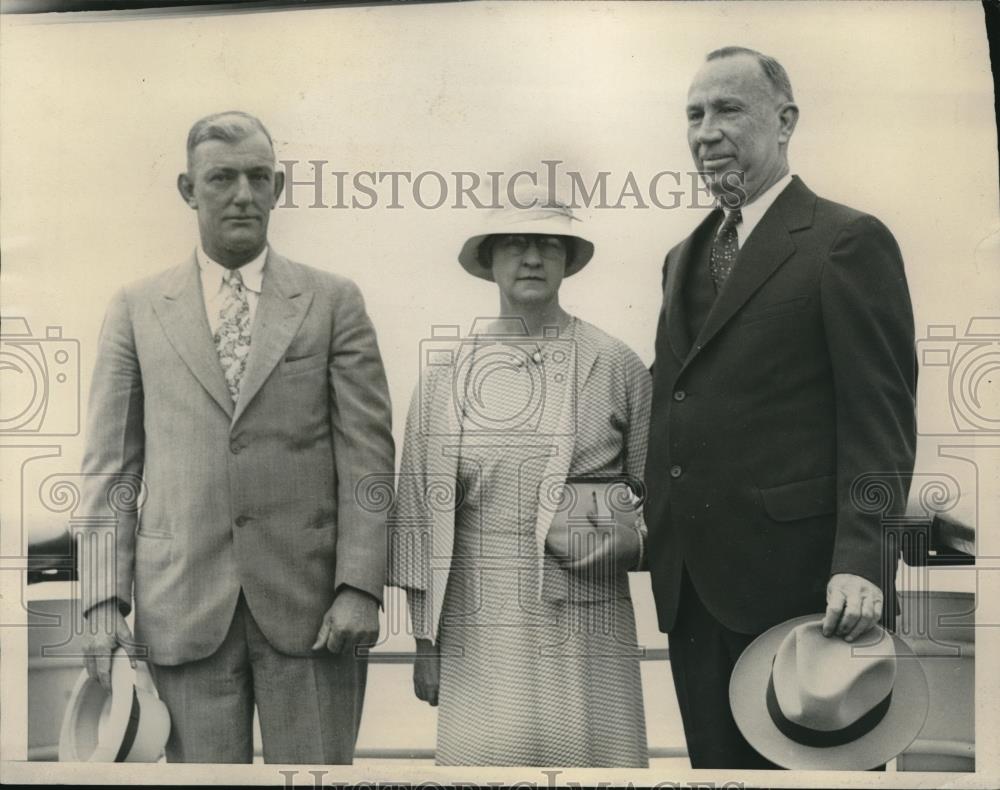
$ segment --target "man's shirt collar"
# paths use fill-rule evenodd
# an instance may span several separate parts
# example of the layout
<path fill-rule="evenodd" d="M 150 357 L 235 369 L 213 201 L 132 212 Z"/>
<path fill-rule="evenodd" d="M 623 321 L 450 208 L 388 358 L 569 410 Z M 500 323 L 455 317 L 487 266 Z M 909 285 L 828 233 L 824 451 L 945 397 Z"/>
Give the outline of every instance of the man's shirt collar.
<path fill-rule="evenodd" d="M 209 257 L 199 243 L 196 253 L 196 257 L 200 271 L 204 293 L 210 295 L 217 293 L 221 287 L 223 275 L 229 270 Z M 260 295 L 262 288 L 263 272 L 269 248 L 266 244 L 261 253 L 252 260 L 238 268 L 246 289 Z"/>
<path fill-rule="evenodd" d="M 741 223 L 736 227 L 741 248 L 751 233 L 780 194 L 792 182 L 792 174 L 789 172 L 771 186 L 754 200 L 740 208 L 742 219 Z"/>

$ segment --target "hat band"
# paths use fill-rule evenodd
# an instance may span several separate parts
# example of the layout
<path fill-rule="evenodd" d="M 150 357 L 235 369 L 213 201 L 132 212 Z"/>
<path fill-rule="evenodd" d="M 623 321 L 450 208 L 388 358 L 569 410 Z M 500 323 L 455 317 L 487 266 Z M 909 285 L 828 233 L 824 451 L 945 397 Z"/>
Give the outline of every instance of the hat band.
<path fill-rule="evenodd" d="M 138 730 L 140 715 L 140 705 L 135 687 L 133 685 L 132 692 L 132 699 L 128 722 L 123 736 L 121 745 L 115 757 L 114 762 L 124 762 L 132 748 Z"/>
<path fill-rule="evenodd" d="M 864 715 L 848 726 L 837 730 L 818 730 L 801 725 L 786 718 L 779 706 L 774 689 L 773 672 L 769 677 L 766 696 L 767 710 L 772 721 L 781 733 L 795 742 L 806 746 L 826 748 L 844 745 L 856 741 L 873 730 L 882 720 L 890 707 L 892 691 L 882 700 Z"/>

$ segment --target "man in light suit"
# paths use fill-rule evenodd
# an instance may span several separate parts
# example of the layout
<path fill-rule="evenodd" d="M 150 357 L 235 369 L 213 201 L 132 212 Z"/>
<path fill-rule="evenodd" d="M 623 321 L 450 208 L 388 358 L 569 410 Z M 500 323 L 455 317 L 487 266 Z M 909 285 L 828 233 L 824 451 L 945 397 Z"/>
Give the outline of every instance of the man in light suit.
<path fill-rule="evenodd" d="M 105 510 L 113 485 L 141 478 L 145 495 L 140 514 L 124 512 L 113 531 L 113 553 L 100 551 L 101 540 L 84 540 L 81 550 L 82 604 L 89 622 L 102 624 L 88 646 L 87 669 L 107 685 L 111 650 L 120 643 L 134 656 L 145 650 L 172 721 L 167 760 L 216 763 L 252 761 L 252 713 L 257 707 L 266 762 L 343 764 L 352 760 L 365 689 L 366 668 L 354 648 L 376 641 L 385 567 L 385 518 L 362 508 L 357 486 L 366 475 L 392 474 L 395 465 L 387 386 L 375 334 L 357 286 L 343 277 L 289 261 L 267 246 L 268 218 L 283 187 L 270 136 L 258 119 L 240 112 L 226 112 L 197 121 L 187 140 L 187 170 L 178 177 L 179 192 L 198 217 L 201 244 L 184 264 L 125 287 L 112 299 L 102 330 L 91 389 L 84 471 L 89 481 L 83 502 L 95 515 Z M 135 640 L 123 617 L 135 606 Z"/>
<path fill-rule="evenodd" d="M 915 449 L 915 366 L 912 312 L 900 250 L 888 229 L 872 216 L 818 197 L 788 171 L 787 148 L 799 115 L 786 72 L 775 60 L 745 48 L 730 47 L 711 53 L 690 87 L 687 107 L 689 144 L 697 167 L 720 203 L 683 242 L 669 252 L 664 267 L 664 301 L 656 337 L 653 406 L 646 472 L 648 557 L 660 628 L 670 634 L 671 665 L 693 768 L 773 768 L 745 741 L 732 719 L 728 697 L 729 676 L 740 653 L 758 634 L 792 617 L 824 611 L 824 634 L 853 641 L 881 618 L 892 628 L 896 554 L 887 549 L 879 514 L 859 500 L 866 475 L 878 475 L 899 507 L 905 504 Z"/>

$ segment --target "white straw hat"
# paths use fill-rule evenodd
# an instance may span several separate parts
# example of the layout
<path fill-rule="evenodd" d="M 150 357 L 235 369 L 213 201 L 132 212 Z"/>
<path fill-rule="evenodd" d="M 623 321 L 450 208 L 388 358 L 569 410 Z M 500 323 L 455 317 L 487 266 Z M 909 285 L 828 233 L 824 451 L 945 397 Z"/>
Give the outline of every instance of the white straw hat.
<path fill-rule="evenodd" d="M 484 239 L 495 234 L 530 234 L 571 236 L 574 240 L 572 257 L 566 261 L 564 277 L 568 277 L 580 271 L 592 258 L 594 251 L 594 244 L 578 234 L 572 225 L 582 222 L 574 214 L 571 206 L 543 190 L 532 190 L 518 195 L 508 204 L 492 210 L 486 215 L 482 228 L 466 240 L 458 256 L 459 263 L 470 273 L 489 282 L 494 280 L 492 270 L 479 260 L 479 248 Z"/>
<path fill-rule="evenodd" d="M 71 762 L 156 762 L 162 756 L 170 730 L 170 719 L 166 706 L 157 696 L 147 668 L 140 662 L 134 671 L 125 652 L 120 646 L 112 656 L 111 693 L 107 692 L 98 680 L 92 678 L 83 670 L 73 690 L 63 719 L 59 744 L 59 760 Z"/>
<path fill-rule="evenodd" d="M 735 721 L 750 745 L 769 760 L 790 769 L 866 770 L 879 766 L 903 752 L 921 732 L 928 711 L 928 685 L 918 658 L 904 640 L 876 626 L 852 644 L 838 636 L 826 637 L 822 634 L 822 614 L 794 618 L 769 630 L 755 640 L 739 658 L 730 680 L 730 703 Z"/>

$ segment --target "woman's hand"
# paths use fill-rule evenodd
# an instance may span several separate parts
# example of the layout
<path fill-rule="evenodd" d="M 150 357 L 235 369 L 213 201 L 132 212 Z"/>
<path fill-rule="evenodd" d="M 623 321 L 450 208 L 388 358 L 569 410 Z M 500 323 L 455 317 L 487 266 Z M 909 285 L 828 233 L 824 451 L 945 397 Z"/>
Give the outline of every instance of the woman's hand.
<path fill-rule="evenodd" d="M 558 558 L 565 569 L 574 572 L 581 572 L 599 568 L 613 568 L 615 572 L 624 574 L 636 567 L 640 556 L 640 535 L 635 526 L 638 510 L 612 510 L 614 525 L 610 525 L 607 516 L 600 517 L 596 499 L 585 514 L 593 532 L 579 535 L 577 540 L 569 540 L 568 534 L 564 540 L 569 544 L 568 550 Z"/>
<path fill-rule="evenodd" d="M 413 681 L 415 693 L 418 699 L 428 702 L 432 706 L 438 706 L 440 675 L 440 658 L 437 646 L 429 640 L 416 639 L 417 650 L 414 665 Z"/>

